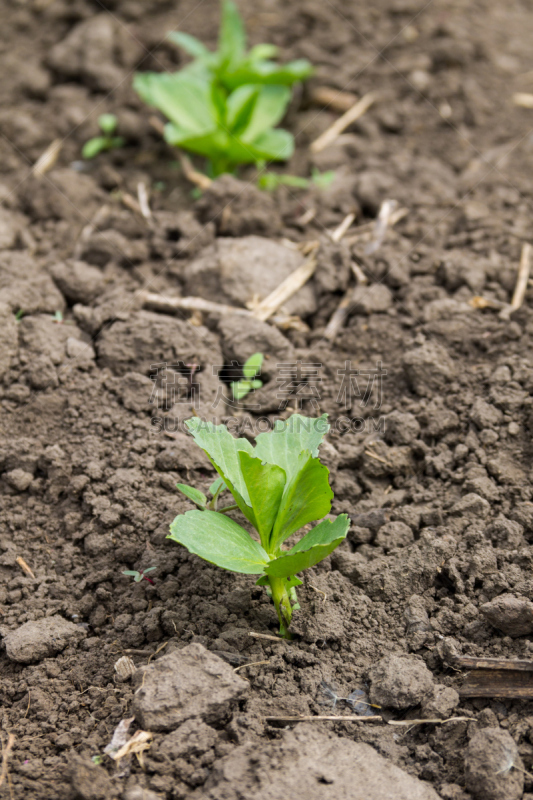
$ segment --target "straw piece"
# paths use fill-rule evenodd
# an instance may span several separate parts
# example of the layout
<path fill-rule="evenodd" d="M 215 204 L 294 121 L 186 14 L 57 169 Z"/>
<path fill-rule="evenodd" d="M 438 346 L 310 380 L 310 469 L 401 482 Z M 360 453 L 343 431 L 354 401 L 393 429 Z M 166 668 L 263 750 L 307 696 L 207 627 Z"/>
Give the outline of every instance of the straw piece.
<path fill-rule="evenodd" d="M 255 318 L 264 321 L 268 319 L 309 280 L 316 270 L 317 260 L 312 256 L 292 273 L 269 295 L 256 307 L 252 313 Z"/>
<path fill-rule="evenodd" d="M 47 148 L 38 159 L 33 166 L 31 171 L 34 176 L 38 177 L 42 177 L 56 164 L 64 141 L 58 138 L 53 140 Z"/>
<path fill-rule="evenodd" d="M 310 102 L 315 105 L 325 107 L 341 112 L 347 112 L 358 100 L 357 96 L 351 92 L 341 91 L 325 86 L 319 86 L 311 90 L 309 97 Z"/>
<path fill-rule="evenodd" d="M 365 114 L 378 98 L 377 94 L 373 92 L 369 92 L 360 99 L 337 120 L 322 134 L 310 144 L 310 151 L 315 154 L 323 150 L 332 144 L 343 131 L 350 125 Z"/>
<path fill-rule="evenodd" d="M 508 320 L 513 312 L 519 309 L 523 303 L 528 284 L 531 268 L 531 254 L 532 248 L 529 243 L 524 243 L 522 248 L 516 283 L 511 304 L 502 310 L 499 315 L 501 319 Z"/>

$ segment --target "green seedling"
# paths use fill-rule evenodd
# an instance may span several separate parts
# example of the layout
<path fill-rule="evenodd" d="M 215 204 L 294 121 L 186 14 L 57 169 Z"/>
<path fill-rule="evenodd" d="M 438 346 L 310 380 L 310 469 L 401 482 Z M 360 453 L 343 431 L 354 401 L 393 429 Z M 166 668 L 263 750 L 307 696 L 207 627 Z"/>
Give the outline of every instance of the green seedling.
<path fill-rule="evenodd" d="M 266 172 L 259 178 L 258 183 L 259 188 L 272 191 L 283 185 L 293 188 L 300 189 L 308 189 L 312 186 L 322 189 L 326 188 L 331 184 L 335 177 L 335 171 L 327 171 L 322 173 L 314 167 L 312 173 L 312 177 L 309 179 L 298 176 L 274 173 L 275 172 Z"/>
<path fill-rule="evenodd" d="M 147 104 L 160 110 L 169 120 L 164 129 L 164 137 L 169 144 L 206 157 L 210 174 L 214 176 L 233 171 L 241 164 L 288 160 L 294 151 L 294 138 L 289 132 L 274 127 L 281 121 L 290 99 L 292 84 L 308 77 L 312 71 L 310 63 L 304 59 L 278 66 L 272 59 L 277 53 L 277 48 L 271 45 L 259 45 L 246 52 L 246 37 L 242 19 L 235 4 L 229 0 L 222 0 L 221 24 L 217 51 L 212 52 L 194 37 L 182 32 L 171 32 L 169 38 L 193 57 L 192 62 L 176 73 L 136 73 L 133 87 Z"/>
<path fill-rule="evenodd" d="M 18 323 L 21 321 L 25 314 L 25 311 L 22 309 L 20 309 L 16 312 L 15 317 L 15 322 Z"/>
<path fill-rule="evenodd" d="M 98 125 L 103 134 L 92 138 L 85 143 L 82 149 L 82 157 L 87 160 L 92 159 L 102 152 L 120 148 L 125 144 L 125 138 L 114 135 L 116 131 L 118 122 L 117 117 L 113 114 L 106 113 L 99 116 L 98 121 Z"/>
<path fill-rule="evenodd" d="M 234 400 L 239 400 L 243 398 L 252 391 L 263 386 L 263 382 L 256 377 L 260 372 L 264 357 L 262 353 L 255 353 L 243 364 L 243 377 L 238 381 L 230 383 Z"/>
<path fill-rule="evenodd" d="M 150 578 L 146 577 L 146 573 L 148 573 L 156 569 L 156 567 L 150 567 L 143 570 L 135 571 L 137 570 L 125 570 L 121 573 L 126 576 L 130 576 L 134 578 L 134 581 L 138 583 L 142 581 L 143 579 L 153 585 L 154 581 Z"/>
<path fill-rule="evenodd" d="M 52 317 L 53 322 L 57 324 L 63 324 L 64 320 L 64 319 L 63 315 L 61 311 L 57 310 Z"/>
<path fill-rule="evenodd" d="M 209 508 L 207 498 L 201 493 L 192 498 L 193 487 L 179 486 L 199 507 L 177 516 L 171 524 L 169 538 L 183 545 L 191 552 L 211 563 L 230 571 L 258 576 L 257 585 L 265 586 L 274 603 L 283 637 L 290 638 L 289 628 L 293 610 L 298 607 L 295 588 L 303 583 L 296 575 L 321 561 L 335 549 L 346 536 L 350 523 L 346 514 L 320 522 L 288 550 L 283 548 L 284 542 L 304 526 L 329 514 L 333 493 L 329 484 L 327 467 L 319 462 L 318 452 L 320 444 L 329 427 L 326 421 L 327 415 L 314 420 L 294 413 L 287 421 L 278 421 L 273 431 L 257 435 L 255 447 L 245 438 L 235 439 L 224 425 L 216 426 L 197 417 L 188 420 L 186 424 L 196 443 L 207 455 L 219 475 L 224 487 L 232 494 L 236 505 L 258 534 L 259 542 L 234 520 L 223 513 L 228 508 L 217 511 Z M 217 484 L 216 492 L 221 492 L 221 484 Z"/>

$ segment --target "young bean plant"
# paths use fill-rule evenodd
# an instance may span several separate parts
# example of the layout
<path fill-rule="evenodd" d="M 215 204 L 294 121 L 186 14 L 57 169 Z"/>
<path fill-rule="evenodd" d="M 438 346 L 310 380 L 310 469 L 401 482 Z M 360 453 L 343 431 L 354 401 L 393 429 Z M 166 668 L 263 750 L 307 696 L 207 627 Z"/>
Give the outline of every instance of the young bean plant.
<path fill-rule="evenodd" d="M 246 51 L 246 36 L 242 19 L 235 4 L 229 0 L 222 0 L 218 48 L 214 53 L 195 37 L 182 32 L 170 32 L 169 39 L 193 57 L 192 61 L 176 73 L 136 73 L 133 86 L 143 100 L 163 113 L 169 120 L 164 129 L 164 137 L 169 144 L 206 157 L 210 174 L 214 176 L 233 171 L 242 164 L 287 160 L 293 154 L 294 140 L 289 132 L 275 127 L 283 117 L 291 96 L 291 85 L 308 77 L 312 71 L 310 63 L 303 58 L 280 66 L 272 60 L 277 55 L 277 47 L 263 43 Z"/>
<path fill-rule="evenodd" d="M 258 434 L 255 447 L 245 438 L 235 439 L 224 425 L 216 426 L 197 417 L 187 421 L 187 426 L 197 444 L 207 455 L 220 477 L 210 488 L 211 500 L 196 488 L 178 484 L 178 488 L 199 507 L 177 516 L 171 524 L 169 537 L 208 562 L 230 571 L 258 576 L 257 585 L 265 586 L 274 603 L 283 637 L 290 638 L 289 628 L 293 610 L 298 607 L 295 587 L 303 583 L 296 575 L 321 561 L 333 551 L 347 535 L 350 520 L 344 513 L 333 520 L 322 520 L 289 549 L 282 547 L 289 537 L 310 523 L 321 519 L 330 512 L 333 493 L 329 484 L 327 467 L 320 463 L 318 453 L 320 444 L 329 427 L 325 415 L 313 420 L 294 413 L 288 420 L 278 423 L 272 431 Z M 238 508 L 257 533 L 259 541 L 225 512 Z M 226 488 L 233 495 L 234 503 L 217 511 L 218 497 Z"/>

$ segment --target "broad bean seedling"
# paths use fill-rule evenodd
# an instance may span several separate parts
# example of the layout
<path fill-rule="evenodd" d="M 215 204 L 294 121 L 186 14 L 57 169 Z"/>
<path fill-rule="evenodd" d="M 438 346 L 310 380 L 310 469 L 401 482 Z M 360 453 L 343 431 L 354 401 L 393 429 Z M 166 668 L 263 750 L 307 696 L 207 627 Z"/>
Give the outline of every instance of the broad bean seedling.
<path fill-rule="evenodd" d="M 171 524 L 169 537 L 208 562 L 230 571 L 258 576 L 257 585 L 265 586 L 274 603 L 283 637 L 291 638 L 289 630 L 293 609 L 298 608 L 295 587 L 303 583 L 296 575 L 323 560 L 346 538 L 350 523 L 347 514 L 321 521 L 288 550 L 282 547 L 285 541 L 304 526 L 322 518 L 330 512 L 333 495 L 328 479 L 329 469 L 319 461 L 318 452 L 321 441 L 329 428 L 326 414 L 314 420 L 294 413 L 287 421 L 279 421 L 272 431 L 258 434 L 255 447 L 245 438 L 235 439 L 224 425 L 215 425 L 196 417 L 186 423 L 196 443 L 206 454 L 220 477 L 210 488 L 211 500 L 196 488 L 178 484 L 178 488 L 199 507 L 177 516 Z M 224 513 L 237 507 L 258 534 L 259 542 L 243 527 Z M 217 511 L 218 496 L 226 489 L 233 495 L 235 504 Z"/>

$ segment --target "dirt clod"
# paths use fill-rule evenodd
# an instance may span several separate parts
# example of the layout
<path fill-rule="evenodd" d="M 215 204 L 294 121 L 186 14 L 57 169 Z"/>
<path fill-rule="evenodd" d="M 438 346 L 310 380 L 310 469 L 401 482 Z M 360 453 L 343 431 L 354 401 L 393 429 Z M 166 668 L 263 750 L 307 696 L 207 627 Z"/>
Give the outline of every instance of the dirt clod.
<path fill-rule="evenodd" d="M 369 676 L 371 685 L 370 692 L 371 701 L 381 706 L 400 709 L 405 709 L 417 705 L 433 691 L 433 676 L 422 661 L 414 657 L 390 655 L 384 658 L 370 669 Z"/>
<path fill-rule="evenodd" d="M 437 800 L 437 795 L 427 784 L 409 775 L 381 756 L 369 745 L 338 738 L 300 724 L 295 731 L 284 732 L 281 740 L 261 745 L 246 744 L 237 748 L 216 765 L 204 788 L 196 792 L 192 797 L 213 800 L 223 797 L 227 800 L 273 800 L 282 796 L 301 796 L 309 800 L 369 800 L 391 800 Z"/>
<path fill-rule="evenodd" d="M 247 693 L 249 686 L 225 661 L 210 653 L 201 644 L 193 644 L 163 657 L 140 671 L 135 676 L 137 683 L 141 683 L 135 694 L 132 710 L 142 729 L 153 731 L 172 731 L 191 718 L 198 718 L 209 724 L 219 724 L 230 716 L 233 705 Z"/>
<path fill-rule="evenodd" d="M 28 622 L 16 629 L 4 635 L 4 644 L 8 657 L 14 661 L 24 664 L 28 664 L 54 655 L 64 650 L 67 646 L 77 643 L 86 636 L 86 631 L 73 623 L 58 615 L 54 615 L 32 622 Z"/>
<path fill-rule="evenodd" d="M 480 800 L 519 800 L 522 795 L 524 783 L 523 766 L 516 744 L 507 731 L 497 728 L 488 727 L 474 734 L 468 745 L 465 757 L 465 773 L 467 790 Z M 515 764 L 518 769 L 514 769 Z"/>

